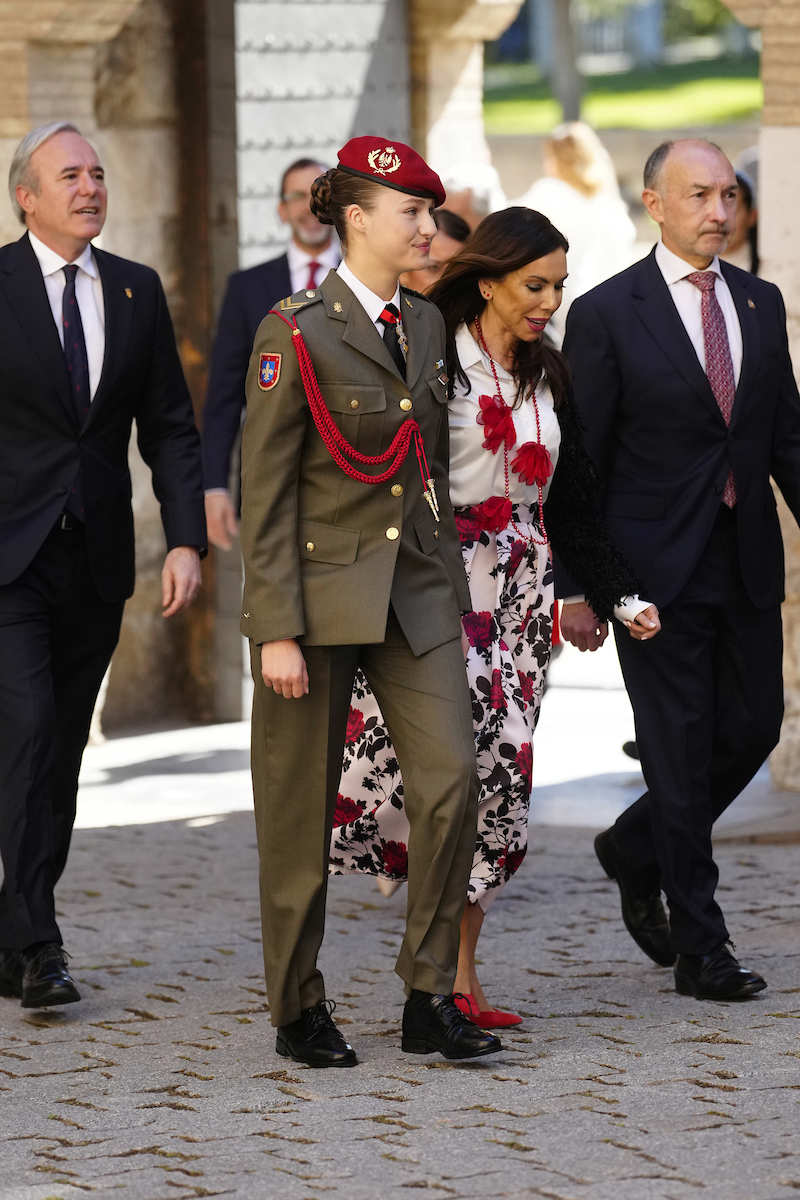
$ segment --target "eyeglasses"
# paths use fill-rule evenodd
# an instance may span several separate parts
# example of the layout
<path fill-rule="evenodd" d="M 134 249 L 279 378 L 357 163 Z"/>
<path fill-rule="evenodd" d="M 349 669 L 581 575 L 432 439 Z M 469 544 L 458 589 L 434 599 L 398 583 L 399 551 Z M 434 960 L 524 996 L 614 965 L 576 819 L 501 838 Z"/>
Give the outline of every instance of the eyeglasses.
<path fill-rule="evenodd" d="M 310 202 L 310 191 L 293 191 L 284 194 L 282 198 L 283 202 L 289 204 L 287 203 Z"/>

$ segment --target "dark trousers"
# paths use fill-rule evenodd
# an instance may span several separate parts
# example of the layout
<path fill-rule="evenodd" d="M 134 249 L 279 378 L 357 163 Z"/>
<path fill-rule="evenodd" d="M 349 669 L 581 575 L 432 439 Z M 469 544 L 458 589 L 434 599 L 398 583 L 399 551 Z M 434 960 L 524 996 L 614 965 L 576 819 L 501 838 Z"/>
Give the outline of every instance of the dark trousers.
<path fill-rule="evenodd" d="M 40 941 L 62 941 L 55 917 L 54 887 L 66 863 L 75 814 L 78 775 L 96 697 L 119 635 L 123 603 L 100 600 L 89 572 L 83 532 L 79 529 L 70 531 L 53 530 L 28 568 L 18 579 L 0 588 L 0 844 L 4 876 L 0 897 L 0 948 L 20 949 Z"/>
<path fill-rule="evenodd" d="M 705 552 L 686 588 L 661 614 L 662 630 L 653 641 L 635 642 L 621 626 L 615 628 L 620 663 L 633 710 L 642 767 L 648 791 L 622 814 L 613 828 L 613 840 L 644 886 L 661 886 L 669 902 L 673 947 L 678 953 L 701 954 L 710 952 L 729 937 L 723 916 L 715 897 L 718 873 L 712 854 L 712 825 L 748 783 L 778 742 L 783 711 L 781 617 L 779 608 L 755 609 L 744 590 L 739 565 L 735 513 L 722 507 Z"/>
<path fill-rule="evenodd" d="M 264 686 L 260 671 L 260 647 L 251 644 L 251 662 L 255 686 L 252 723 L 252 770 L 259 853 L 263 950 L 271 1020 L 276 1026 L 288 1023 L 326 996 L 317 958 L 324 932 L 330 842 L 355 672 L 361 665 L 381 707 L 401 768 L 410 827 L 406 930 L 395 969 L 409 987 L 436 993 L 450 993 L 456 969 L 460 923 L 474 851 L 477 814 L 477 780 L 470 697 L 459 639 L 447 643 L 415 658 L 395 618 L 391 614 L 384 643 L 361 646 L 302 646 L 309 674 L 309 695 L 287 701 Z"/>

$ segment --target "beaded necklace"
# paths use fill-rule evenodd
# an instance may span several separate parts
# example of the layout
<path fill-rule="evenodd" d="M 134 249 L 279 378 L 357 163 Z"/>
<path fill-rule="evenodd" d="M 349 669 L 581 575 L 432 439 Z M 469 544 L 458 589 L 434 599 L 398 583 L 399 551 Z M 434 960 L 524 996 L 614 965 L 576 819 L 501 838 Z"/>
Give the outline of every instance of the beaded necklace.
<path fill-rule="evenodd" d="M 535 481 L 538 491 L 538 505 L 540 526 L 542 538 L 525 534 L 510 517 L 510 524 L 519 537 L 529 544 L 547 545 L 548 539 L 544 521 L 543 500 L 543 487 L 553 470 L 549 454 L 542 441 L 539 409 L 535 389 L 531 389 L 531 397 L 536 421 L 537 437 L 534 454 L 537 465 L 535 475 L 531 478 L 525 475 L 521 460 L 523 450 L 535 448 L 533 443 L 525 443 L 520 449 L 520 453 L 511 468 L 529 483 Z M 490 399 L 496 402 L 503 415 L 501 419 L 507 431 L 502 438 L 504 461 L 504 493 L 506 501 L 510 504 L 509 450 L 516 443 L 516 433 L 513 427 L 512 411 L 504 399 L 495 363 L 484 339 L 480 320 L 477 316 L 474 321 L 480 347 L 489 363 L 496 388 L 496 395 Z M 484 424 L 487 411 L 482 404 L 483 411 L 478 417 L 479 424 Z M 499 447 L 498 440 L 491 452 L 495 453 Z M 483 446 L 490 448 L 486 440 Z M 489 399 L 481 396 L 481 400 Z"/>

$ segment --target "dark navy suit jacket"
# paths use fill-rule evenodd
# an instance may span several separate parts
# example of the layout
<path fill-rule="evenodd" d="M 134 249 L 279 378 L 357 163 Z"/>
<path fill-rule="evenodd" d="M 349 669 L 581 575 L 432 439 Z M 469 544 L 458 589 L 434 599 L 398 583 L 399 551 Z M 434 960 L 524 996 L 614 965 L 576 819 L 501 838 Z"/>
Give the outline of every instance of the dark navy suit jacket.
<path fill-rule="evenodd" d="M 291 294 L 292 290 L 287 254 L 251 268 L 235 272 L 230 276 L 220 313 L 212 355 L 203 425 L 203 455 L 205 488 L 228 488 L 231 469 L 231 458 L 245 408 L 245 382 L 250 355 L 256 331 L 267 312 L 281 299 Z"/>
<path fill-rule="evenodd" d="M 742 332 L 743 360 L 731 420 L 727 427 L 653 253 L 576 300 L 569 311 L 564 349 L 573 374 L 575 398 L 587 448 L 600 474 L 608 533 L 640 579 L 642 596 L 663 608 L 680 593 L 700 559 L 717 516 L 728 471 L 733 470 L 737 495 L 736 514 L 741 567 L 746 591 L 756 608 L 769 608 L 783 600 L 784 570 L 782 539 L 770 477 L 776 481 L 796 520 L 800 520 L 800 402 L 789 355 L 783 299 L 776 286 L 722 261 L 721 268 L 735 304 Z M 566 596 L 582 590 L 557 566 L 557 595 Z"/>
<path fill-rule="evenodd" d="M 100 381 L 85 422 L 77 424 L 65 359 L 40 268 L 27 234 L 0 249 L 0 586 L 14 581 L 30 564 L 65 507 L 66 499 L 80 471 L 89 565 L 98 592 L 105 601 L 121 601 L 134 590 L 134 536 L 128 451 L 133 421 L 142 455 L 151 470 L 168 546 L 192 545 L 204 552 L 206 540 L 199 438 L 161 283 L 155 270 L 92 247 L 103 286 L 105 318 L 105 353 Z"/>

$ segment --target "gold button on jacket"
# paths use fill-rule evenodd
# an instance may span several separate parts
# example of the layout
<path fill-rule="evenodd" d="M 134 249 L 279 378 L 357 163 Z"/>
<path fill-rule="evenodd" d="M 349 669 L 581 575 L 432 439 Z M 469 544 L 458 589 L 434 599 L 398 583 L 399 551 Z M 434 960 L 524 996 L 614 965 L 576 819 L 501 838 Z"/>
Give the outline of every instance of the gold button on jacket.
<path fill-rule="evenodd" d="M 423 495 L 423 485 L 413 443 L 402 466 L 387 484 L 369 485 L 346 475 L 331 457 L 312 420 L 292 342 L 292 329 L 276 315 L 268 315 L 257 330 L 246 385 L 247 407 L 242 454 L 242 543 L 245 571 L 243 634 L 258 643 L 300 637 L 306 645 L 366 644 L 384 642 L 390 603 L 415 656 L 460 636 L 460 612 L 469 608 L 469 593 L 446 484 L 449 448 L 446 388 L 435 365 L 445 357 L 444 320 L 432 303 L 413 294 L 413 308 L 401 299 L 409 349 L 404 380 L 372 321 L 339 275 L 332 271 L 311 298 L 303 291 L 279 303 L 277 310 L 301 329 L 330 415 L 349 443 L 365 456 L 379 456 L 388 448 L 413 406 L 437 489 L 441 521 L 438 525 Z M 258 385 L 261 354 L 281 355 L 277 382 L 265 390 Z M 380 474 L 388 464 L 351 464 L 366 474 Z"/>

